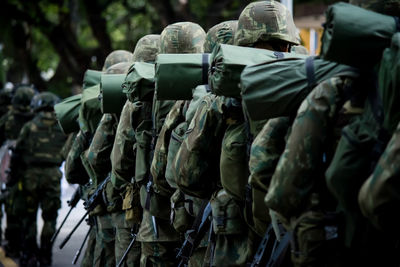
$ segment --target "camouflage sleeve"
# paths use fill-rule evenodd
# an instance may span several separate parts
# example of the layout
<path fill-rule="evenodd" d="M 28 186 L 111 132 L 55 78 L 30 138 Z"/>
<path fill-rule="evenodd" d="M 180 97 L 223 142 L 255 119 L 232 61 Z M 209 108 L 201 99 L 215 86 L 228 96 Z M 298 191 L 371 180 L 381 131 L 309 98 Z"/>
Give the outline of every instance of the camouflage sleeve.
<path fill-rule="evenodd" d="M 400 204 L 400 163 L 400 124 L 399 124 L 380 159 L 371 176 L 363 184 L 358 195 L 358 200 L 362 213 L 378 228 L 388 233 L 393 234 L 394 232 L 399 233 L 398 226 L 400 222 L 399 217 L 394 215 Z"/>
<path fill-rule="evenodd" d="M 127 100 L 122 110 L 116 133 L 116 134 L 111 154 L 112 172 L 112 178 L 111 180 L 114 187 L 118 189 L 122 189 L 131 179 L 134 174 L 135 170 L 135 158 L 134 151 L 135 139 L 135 135 L 133 127 L 131 123 L 131 118 L 135 111 L 133 104 Z"/>
<path fill-rule="evenodd" d="M 219 180 L 219 159 L 222 136 L 221 132 L 223 132 L 221 126 L 223 123 L 223 98 L 217 97 L 213 95 L 206 95 L 203 99 L 198 108 L 186 131 L 186 135 L 176 155 L 172 165 L 172 169 L 173 175 L 178 186 L 183 192 L 189 195 L 202 198 L 209 197 L 214 190 L 215 182 Z"/>
<path fill-rule="evenodd" d="M 160 187 L 159 190 L 168 195 L 173 193 L 165 178 L 165 173 L 167 165 L 168 148 L 171 136 L 172 130 L 176 128 L 180 122 L 184 120 L 183 114 L 182 114 L 185 101 L 177 101 L 171 109 L 166 117 L 163 125 L 159 134 L 154 151 L 154 154 L 150 168 L 150 171 L 153 177 L 155 183 Z"/>
<path fill-rule="evenodd" d="M 77 135 L 67 156 L 65 163 L 65 175 L 68 182 L 72 184 L 76 184 L 75 183 L 83 185 L 89 181 L 89 177 L 82 163 L 81 158 L 81 154 L 86 150 L 89 145 L 89 141 L 80 130 Z"/>
<path fill-rule="evenodd" d="M 270 209 L 276 211 L 286 219 L 299 214 L 309 207 L 311 194 L 315 188 L 317 182 L 323 181 L 323 171 L 321 167 L 323 162 L 324 145 L 330 132 L 332 132 L 333 120 L 341 107 L 342 97 L 342 89 L 347 79 L 335 77 L 325 81 L 318 85 L 307 97 L 302 103 L 298 110 L 293 126 L 284 151 L 279 161 L 271 180 L 269 190 L 264 201 Z"/>
<path fill-rule="evenodd" d="M 27 147 L 26 142 L 29 138 L 32 122 L 27 122 L 22 128 L 18 137 L 16 141 L 15 147 L 13 152 L 12 155 L 10 163 L 10 168 L 11 172 L 9 184 L 12 184 L 16 182 L 21 177 L 22 173 L 25 168 L 23 159 L 23 155 L 26 153 L 25 148 Z"/>
<path fill-rule="evenodd" d="M 108 114 L 104 114 L 96 130 L 91 143 L 89 147 L 88 154 L 88 161 L 94 171 L 96 176 L 98 180 L 97 182 L 101 182 L 108 174 L 111 170 L 111 162 L 110 155 L 113 147 L 116 130 L 118 123 L 118 119 L 116 115 Z"/>
<path fill-rule="evenodd" d="M 9 113 L 4 114 L 0 119 L 0 146 L 6 141 L 5 130 L 5 124 L 7 117 L 7 115 Z"/>
<path fill-rule="evenodd" d="M 63 147 L 61 152 L 62 154 L 62 156 L 65 160 L 67 157 L 69 152 L 76 137 L 77 133 L 73 132 L 75 133 L 70 133 L 68 136 L 64 146 Z"/>
<path fill-rule="evenodd" d="M 250 173 L 249 182 L 252 187 L 262 191 L 266 194 L 268 191 L 269 184 L 279 159 L 285 148 L 285 137 L 290 126 L 289 118 L 285 117 L 280 117 L 278 118 L 270 119 L 264 126 L 263 128 L 254 140 L 251 146 L 249 165 Z"/>

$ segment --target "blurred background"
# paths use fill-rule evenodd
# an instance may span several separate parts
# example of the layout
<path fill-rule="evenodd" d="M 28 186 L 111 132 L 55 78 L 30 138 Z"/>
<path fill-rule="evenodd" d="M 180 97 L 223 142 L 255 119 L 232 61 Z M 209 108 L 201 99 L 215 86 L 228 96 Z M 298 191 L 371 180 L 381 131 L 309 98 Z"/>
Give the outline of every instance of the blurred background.
<path fill-rule="evenodd" d="M 224 20 L 237 19 L 242 9 L 252 1 L 244 0 L 100 0 L 93 1 L 83 0 L 3 0 L 0 15 L 0 88 L 6 86 L 11 87 L 16 84 L 23 83 L 34 84 L 39 91 L 49 90 L 63 97 L 71 95 L 79 92 L 85 70 L 89 68 L 99 70 L 103 64 L 105 57 L 112 51 L 118 49 L 133 50 L 138 39 L 148 33 L 161 33 L 162 29 L 169 24 L 179 21 L 191 21 L 200 24 L 206 31 L 214 25 Z M 328 5 L 339 1 L 329 0 L 281 0 L 293 13 L 296 25 L 299 29 L 303 45 L 307 48 L 311 55 L 318 54 L 320 47 L 319 40 L 323 29 L 324 13 Z"/>

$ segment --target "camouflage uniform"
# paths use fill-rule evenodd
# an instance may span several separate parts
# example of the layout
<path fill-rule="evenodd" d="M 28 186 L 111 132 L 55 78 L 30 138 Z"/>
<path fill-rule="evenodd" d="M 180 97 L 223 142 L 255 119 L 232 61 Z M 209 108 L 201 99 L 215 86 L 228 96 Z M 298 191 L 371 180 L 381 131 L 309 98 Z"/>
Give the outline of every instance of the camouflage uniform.
<path fill-rule="evenodd" d="M 170 224 L 168 220 L 157 218 L 148 212 L 147 201 L 140 204 L 147 208 L 143 210 L 143 218 L 139 229 L 138 240 L 142 242 L 142 248 L 141 265 L 168 266 L 176 266 L 176 260 L 174 250 L 178 245 L 179 235 Z M 151 112 L 144 115 L 144 120 L 140 121 L 136 119 L 133 120 L 137 144 L 137 150 L 135 176 L 135 181 L 142 186 L 141 192 L 145 193 L 145 184 L 148 180 L 150 172 L 150 159 L 151 147 L 152 138 L 157 138 L 152 134 L 152 130 L 156 136 L 160 132 L 165 118 L 175 101 L 158 101 L 154 99 L 153 104 L 149 103 Z M 197 24 L 188 22 L 181 22 L 172 24 L 166 27 L 161 34 L 159 53 L 202 53 L 205 34 L 204 30 Z M 155 235 L 154 227 L 158 227 L 158 236 Z M 149 191 L 145 194 L 151 194 Z M 156 140 L 153 139 L 154 145 Z M 145 198 L 152 197 L 149 195 Z M 158 224 L 154 225 L 153 221 Z"/>
<path fill-rule="evenodd" d="M 0 144 L 2 144 L 7 140 L 16 140 L 24 124 L 32 119 L 34 115 L 29 105 L 35 92 L 32 88 L 23 86 L 16 89 L 16 91 L 12 99 L 12 105 L 7 113 L 0 118 Z M 24 204 L 20 193 L 17 189 L 17 185 L 7 185 L 8 189 L 10 193 L 5 204 L 5 210 L 7 214 L 7 227 L 5 233 L 5 237 L 8 242 L 6 249 L 8 255 L 14 256 L 18 256 L 20 248 L 20 240 L 16 237 L 20 236 L 21 230 L 20 220 L 16 213 L 17 210 L 24 209 Z"/>
<path fill-rule="evenodd" d="M 358 111 L 354 114 L 348 114 L 342 107 L 344 103 L 344 89 L 353 87 L 353 80 L 349 78 L 334 77 L 319 84 L 307 97 L 300 106 L 284 151 L 280 158 L 274 174 L 273 174 L 265 201 L 267 206 L 278 213 L 281 220 L 289 231 L 293 231 L 294 240 L 292 250 L 292 260 L 295 266 L 320 266 L 328 264 L 332 266 L 343 264 L 341 256 L 342 251 L 338 245 L 335 233 L 335 218 L 327 215 L 335 210 L 335 206 L 323 180 L 326 164 L 331 158 L 340 134 L 340 128 L 361 111 Z M 328 228 L 334 230 L 329 234 L 324 231 Z M 338 121 L 342 121 L 342 124 L 334 124 Z M 337 119 L 340 114 L 341 119 Z"/>
<path fill-rule="evenodd" d="M 111 166 L 110 155 L 112 148 L 119 119 L 117 114 L 104 114 L 97 127 L 87 151 L 84 155 L 87 161 L 88 166 L 92 172 L 92 183 L 95 188 L 104 180 L 111 171 Z M 96 243 L 94 251 L 94 255 L 93 266 L 111 266 L 115 265 L 115 227 L 112 222 L 111 213 L 107 212 L 108 206 L 117 205 L 113 203 L 112 194 L 112 188 L 111 184 L 107 184 L 103 199 L 104 203 L 95 208 L 90 214 L 96 222 Z M 106 69 L 105 74 L 123 74 L 127 72 L 131 64 L 132 54 L 126 51 L 118 51 L 112 53 L 107 57 L 105 65 L 109 62 L 123 61 L 110 66 Z"/>
<path fill-rule="evenodd" d="M 12 96 L 11 94 L 11 90 L 4 88 L 1 90 L 0 91 L 0 117 L 1 117 L 8 112 L 9 108 L 10 108 Z"/>
<path fill-rule="evenodd" d="M 38 112 L 34 119 L 23 126 L 17 141 L 15 151 L 13 155 L 11 163 L 12 171 L 12 179 L 18 179 L 21 186 L 19 188 L 23 193 L 26 205 L 26 211 L 19 215 L 23 218 L 23 232 L 24 236 L 23 245 L 24 254 L 20 264 L 22 264 L 33 257 L 38 256 L 42 266 L 51 265 L 52 257 L 52 244 L 50 240 L 56 229 L 57 214 L 58 210 L 61 206 L 60 197 L 60 180 L 62 176 L 61 172 L 59 168 L 64 159 L 61 152 L 66 140 L 65 136 L 58 125 L 53 108 L 53 107 L 60 99 L 51 93 L 41 93 L 32 100 L 35 112 Z M 40 251 L 37 255 L 36 232 L 36 215 L 40 204 L 42 211 L 42 216 L 44 223 L 41 234 Z M 25 170 L 17 172 L 16 168 Z"/>
<path fill-rule="evenodd" d="M 220 183 L 214 172 L 220 170 L 223 190 L 215 192 L 211 200 L 211 205 L 213 209 L 213 220 L 215 237 L 210 246 L 216 248 L 211 264 L 242 266 L 251 260 L 259 239 L 252 230 L 247 228 L 243 216 L 243 211 L 245 196 L 245 188 L 249 173 L 248 169 L 247 146 L 252 140 L 252 136 L 258 133 L 265 122 L 246 122 L 240 104 L 240 100 L 221 97 L 211 98 L 210 108 L 199 107 L 195 116 L 188 128 L 188 134 L 185 138 L 175 160 L 176 178 L 181 189 L 189 194 L 205 196 L 207 191 L 216 190 L 209 186 Z M 238 22 L 238 28 L 235 34 L 235 45 L 252 46 L 262 43 L 272 43 L 277 42 L 289 44 L 297 44 L 294 24 L 290 14 L 281 4 L 274 2 L 257 2 L 249 5 L 243 10 Z M 213 176 L 217 181 L 203 181 L 203 185 L 208 187 L 195 189 L 194 185 L 188 185 L 190 181 L 197 180 L 193 175 L 199 176 L 203 175 L 209 179 L 204 173 L 208 169 L 213 172 Z M 207 158 L 207 165 L 202 166 L 198 162 L 205 161 L 204 157 L 212 157 L 214 149 L 218 149 L 215 154 L 220 155 L 220 161 Z M 222 140 L 222 149 L 212 143 L 220 144 Z M 212 166 L 219 162 L 219 166 Z M 193 169 L 197 170 L 193 174 Z"/>
<path fill-rule="evenodd" d="M 120 121 L 118 125 L 111 154 L 111 159 L 112 167 L 111 178 L 112 186 L 108 195 L 112 200 L 112 205 L 109 204 L 108 211 L 112 212 L 112 220 L 116 229 L 115 238 L 116 246 L 115 250 L 117 263 L 122 258 L 123 254 L 128 247 L 132 237 L 131 234 L 136 228 L 141 218 L 138 200 L 134 204 L 130 198 L 134 185 L 130 184 L 134 173 L 134 163 L 133 146 L 135 142 L 134 133 L 131 123 L 131 116 L 134 116 L 137 107 L 132 103 L 127 100 L 122 110 Z M 141 38 L 136 45 L 133 55 L 134 62 L 154 62 L 158 50 L 160 35 L 151 34 Z M 141 244 L 136 240 L 125 261 L 124 266 L 136 266 L 140 264 Z M 121 196 L 128 194 L 123 206 L 121 202 Z M 127 213 L 132 215 L 133 211 L 135 219 L 125 215 L 125 209 L 129 210 Z"/>

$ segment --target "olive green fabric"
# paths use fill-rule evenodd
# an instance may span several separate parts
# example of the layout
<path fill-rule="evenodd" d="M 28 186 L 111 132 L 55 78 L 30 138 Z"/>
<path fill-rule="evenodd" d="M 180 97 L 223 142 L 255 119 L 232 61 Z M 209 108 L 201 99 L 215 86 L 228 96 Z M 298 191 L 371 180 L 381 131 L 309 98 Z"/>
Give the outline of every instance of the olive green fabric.
<path fill-rule="evenodd" d="M 122 89 L 122 85 L 125 79 L 126 74 L 103 74 L 101 77 L 100 89 L 102 93 L 101 108 L 103 113 L 111 113 L 120 114 L 124 105 L 126 101 L 126 94 L 123 93 Z"/>
<path fill-rule="evenodd" d="M 83 91 L 81 100 L 81 104 L 78 117 L 80 129 L 84 133 L 90 133 L 94 134 L 98 124 L 103 114 L 101 112 L 101 103 L 99 99 L 100 89 L 100 83 Z"/>
<path fill-rule="evenodd" d="M 100 83 L 101 77 L 101 76 L 103 72 L 89 69 L 85 72 L 84 76 L 82 89 L 85 89 L 93 86 Z"/>
<path fill-rule="evenodd" d="M 207 84 L 207 80 L 209 60 L 209 54 L 159 54 L 156 59 L 155 76 L 156 91 L 158 100 L 188 100 L 192 99 L 192 89 L 201 84 Z"/>
<path fill-rule="evenodd" d="M 130 68 L 126 76 L 125 81 L 122 86 L 123 88 L 123 93 L 127 94 L 128 99 L 132 102 L 137 101 L 145 101 L 152 97 L 154 90 L 155 86 L 155 82 L 154 78 L 155 74 L 155 66 L 153 63 L 139 62 L 135 62 Z"/>
<path fill-rule="evenodd" d="M 351 67 L 334 63 L 317 58 L 310 57 L 306 59 L 302 58 L 296 59 L 285 59 L 246 67 L 241 74 L 241 85 L 243 104 L 251 119 L 256 120 L 266 119 L 276 117 L 293 115 L 297 110 L 301 103 L 315 85 L 334 76 L 357 76 L 357 71 Z M 312 66 L 313 70 L 307 66 Z"/>
<path fill-rule="evenodd" d="M 305 56 L 292 53 L 275 52 L 270 50 L 235 46 L 224 44 L 219 44 L 214 49 L 210 57 L 210 62 L 211 62 L 208 80 L 211 90 L 214 94 L 229 97 L 240 97 L 240 90 L 239 86 L 241 73 L 246 66 L 279 59 L 282 58 L 304 58 Z"/>
<path fill-rule="evenodd" d="M 78 94 L 67 98 L 62 101 L 54 106 L 54 111 L 55 109 L 57 119 L 62 130 L 64 134 L 68 134 L 79 131 L 78 116 L 81 103 L 82 94 Z"/>
<path fill-rule="evenodd" d="M 399 189 L 399 167 L 400 127 L 398 126 L 384 152 L 380 158 L 378 163 L 370 177 L 364 182 L 358 194 L 358 203 L 363 214 L 366 217 L 371 221 L 373 225 L 385 233 L 398 235 L 399 231 L 398 227 L 399 223 L 399 218 L 394 211 L 396 210 L 399 205 L 400 196 Z"/>
<path fill-rule="evenodd" d="M 325 59 L 343 64 L 364 68 L 371 67 L 378 63 L 382 55 L 383 49 L 390 46 L 391 36 L 399 30 L 394 17 L 380 14 L 346 3 L 340 2 L 329 7 L 326 12 L 326 22 L 324 25 L 324 32 L 322 38 L 321 56 Z"/>
<path fill-rule="evenodd" d="M 398 123 L 400 120 L 400 92 L 399 88 L 400 80 L 400 33 L 396 33 L 392 39 L 391 47 L 384 50 L 383 56 L 380 65 L 378 80 L 379 96 L 382 102 L 383 113 L 384 115 L 383 124 L 383 128 L 391 133 L 393 133 L 396 128 Z"/>

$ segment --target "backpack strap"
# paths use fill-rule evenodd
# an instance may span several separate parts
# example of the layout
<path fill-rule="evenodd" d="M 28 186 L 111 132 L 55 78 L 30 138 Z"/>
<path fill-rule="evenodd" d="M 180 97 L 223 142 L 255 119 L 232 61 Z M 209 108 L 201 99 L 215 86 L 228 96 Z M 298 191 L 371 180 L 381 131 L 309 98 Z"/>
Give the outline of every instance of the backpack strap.
<path fill-rule="evenodd" d="M 209 61 L 209 54 L 207 53 L 203 53 L 202 56 L 202 79 L 203 83 L 201 84 L 208 84 L 208 79 Z"/>
<path fill-rule="evenodd" d="M 315 86 L 316 82 L 315 75 L 314 61 L 314 57 L 311 56 L 311 57 L 306 58 L 305 62 L 306 74 L 308 83 L 308 87 L 311 89 Z"/>

